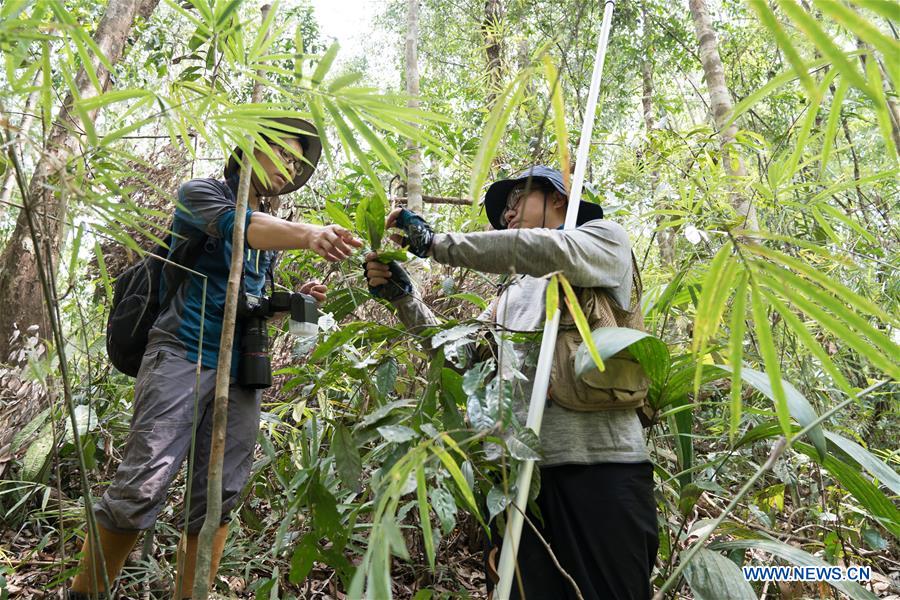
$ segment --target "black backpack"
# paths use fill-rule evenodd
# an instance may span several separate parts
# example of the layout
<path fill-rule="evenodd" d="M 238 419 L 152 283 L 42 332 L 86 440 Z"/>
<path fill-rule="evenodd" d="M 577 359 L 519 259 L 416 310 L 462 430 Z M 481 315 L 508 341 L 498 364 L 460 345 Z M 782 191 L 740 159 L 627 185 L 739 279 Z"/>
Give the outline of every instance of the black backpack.
<path fill-rule="evenodd" d="M 153 251 L 119 275 L 116 281 L 113 299 L 107 323 L 106 338 L 107 353 L 114 367 L 123 373 L 136 378 L 147 344 L 149 332 L 163 308 L 172 300 L 180 287 L 188 279 L 189 271 L 176 265 L 192 268 L 196 263 L 205 245 L 208 236 L 192 237 L 179 240 L 172 235 L 168 242 L 176 244 L 170 256 L 166 247 L 158 244 Z M 166 284 L 166 296 L 160 301 L 159 290 L 163 280 Z"/>

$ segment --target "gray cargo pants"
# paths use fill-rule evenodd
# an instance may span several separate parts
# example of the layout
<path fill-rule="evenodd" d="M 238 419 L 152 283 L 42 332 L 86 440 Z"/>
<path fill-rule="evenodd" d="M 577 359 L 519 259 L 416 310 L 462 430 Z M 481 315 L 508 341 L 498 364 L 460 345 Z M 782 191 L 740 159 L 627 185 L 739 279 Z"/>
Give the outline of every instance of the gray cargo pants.
<path fill-rule="evenodd" d="M 95 507 L 96 518 L 103 527 L 115 531 L 145 530 L 152 527 L 165 501 L 170 486 L 189 454 L 194 416 L 196 364 L 164 349 L 150 349 L 144 357 L 135 384 L 133 414 L 123 459 L 111 484 Z M 229 390 L 227 429 L 223 477 L 223 524 L 228 521 L 228 514 L 236 504 L 249 477 L 260 420 L 260 392 L 232 384 Z M 192 533 L 200 531 L 206 512 L 207 475 L 211 437 L 216 369 L 202 368 L 200 374 L 197 413 L 198 422 L 193 473 L 191 485 L 188 530 Z"/>

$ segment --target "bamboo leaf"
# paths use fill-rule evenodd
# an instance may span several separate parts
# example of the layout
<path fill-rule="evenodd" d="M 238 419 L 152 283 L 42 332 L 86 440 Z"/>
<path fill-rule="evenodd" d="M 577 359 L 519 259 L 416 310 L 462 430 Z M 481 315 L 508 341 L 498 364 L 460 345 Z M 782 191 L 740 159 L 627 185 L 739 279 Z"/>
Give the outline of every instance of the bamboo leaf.
<path fill-rule="evenodd" d="M 815 85 L 808 72 L 808 68 L 801 57 L 790 39 L 765 0 L 750 0 L 750 4 L 759 16 L 762 23 L 772 34 L 793 69 L 794 74 L 799 78 L 803 86 L 811 96 L 815 93 Z"/>
<path fill-rule="evenodd" d="M 311 78 L 313 85 L 319 85 L 323 82 L 337 55 L 339 48 L 339 44 L 334 41 L 319 61 Z"/>
<path fill-rule="evenodd" d="M 773 290 L 793 289 L 796 293 L 790 296 L 791 302 L 838 337 L 845 343 L 871 360 L 873 364 L 895 378 L 900 377 L 900 367 L 888 357 L 900 355 L 900 350 L 889 338 L 866 322 L 854 312 L 845 308 L 840 302 L 816 289 L 806 281 L 784 270 L 774 272 L 775 278 L 770 279 L 765 283 Z M 827 307 L 833 312 L 840 315 L 845 322 L 825 311 L 822 307 Z M 852 325 L 859 333 L 853 332 L 848 325 Z M 763 268 L 771 273 L 770 264 Z M 756 270 L 758 278 L 761 271 Z"/>
<path fill-rule="evenodd" d="M 841 113 L 843 102 L 850 84 L 847 79 L 841 78 L 838 82 L 833 95 L 832 102 L 823 140 L 823 148 L 821 154 L 820 165 L 820 180 L 824 177 L 826 167 L 829 161 L 837 129 L 841 119 Z"/>
<path fill-rule="evenodd" d="M 445 450 L 439 446 L 433 445 L 432 450 L 438 457 L 450 474 L 465 501 L 476 517 L 481 520 L 480 513 L 471 489 L 462 473 L 450 454 Z M 447 434 L 443 434 L 441 438 L 446 441 L 451 438 Z"/>
<path fill-rule="evenodd" d="M 562 273 L 557 275 L 559 281 L 562 285 L 565 296 L 566 305 L 573 318 L 575 325 L 592 360 L 597 369 L 602 372 L 605 368 L 602 358 L 597 350 L 588 322 L 583 312 L 576 295 L 571 285 Z"/>
<path fill-rule="evenodd" d="M 747 245 L 744 249 L 750 252 L 770 259 L 804 275 L 810 280 L 816 283 L 837 296 L 845 299 L 846 304 L 863 311 L 889 324 L 900 325 L 900 320 L 889 314 L 869 299 L 855 292 L 832 278 L 825 275 L 822 271 L 796 258 L 777 250 L 760 245 Z M 766 269 L 771 272 L 775 272 L 773 268 L 755 260 L 752 266 Z M 777 274 L 787 276 L 794 275 L 782 269 L 778 269 Z"/>
<path fill-rule="evenodd" d="M 800 425 L 805 427 L 816 420 L 818 416 L 811 404 L 802 393 L 788 381 L 780 380 L 785 405 L 789 414 L 788 420 L 792 416 Z M 771 374 L 761 372 L 750 368 L 745 365 L 742 370 L 744 382 L 777 403 L 776 389 L 772 382 Z M 826 456 L 827 446 L 821 425 L 817 425 L 808 432 L 808 436 L 815 446 L 819 453 L 820 458 Z M 716 365 L 719 369 L 733 373 L 733 365 Z M 794 427 L 789 421 L 788 428 L 793 433 Z M 783 424 L 779 421 L 782 426 L 782 432 L 784 432 Z"/>
<path fill-rule="evenodd" d="M 825 455 L 824 459 L 818 458 L 816 450 L 811 446 L 799 442 L 794 445 L 795 449 L 821 463 L 825 468 L 883 527 L 896 537 L 900 537 L 900 509 L 873 484 L 863 477 L 857 469 L 840 460 L 832 454 Z"/>
<path fill-rule="evenodd" d="M 548 322 L 552 320 L 556 312 L 559 308 L 559 283 L 557 275 L 550 276 L 551 277 L 546 290 L 545 309 L 545 318 Z"/>
<path fill-rule="evenodd" d="M 826 33 L 810 15 L 793 0 L 776 0 L 782 9 L 798 26 L 821 52 L 825 56 L 829 58 L 836 69 L 840 71 L 843 76 L 849 79 L 850 83 L 862 91 L 874 101 L 877 97 L 877 92 L 872 90 L 860 73 L 849 61 L 843 51 L 836 46 Z"/>
<path fill-rule="evenodd" d="M 482 189 L 506 126 L 513 111 L 523 101 L 526 89 L 525 80 L 530 79 L 531 71 L 527 69 L 518 75 L 504 90 L 496 99 L 487 122 L 475 160 L 469 186 L 469 193 L 471 198 L 477 198 L 481 196 Z M 473 202 L 472 215 L 477 214 L 479 207 Z"/>
<path fill-rule="evenodd" d="M 424 467 L 424 463 L 420 462 L 417 466 L 416 472 L 417 490 L 417 498 L 419 514 L 423 538 L 427 559 L 431 570 L 434 571 L 435 567 L 435 554 L 434 541 L 430 519 L 430 514 L 428 501 Z"/>
<path fill-rule="evenodd" d="M 751 287 L 751 308 L 758 340 L 759 351 L 764 362 L 766 371 L 771 387 L 777 417 L 785 435 L 789 440 L 792 433 L 787 399 L 784 388 L 778 354 L 775 347 L 766 308 L 761 295 L 755 283 Z M 744 377 L 746 380 L 750 369 Z"/>
<path fill-rule="evenodd" d="M 900 43 L 883 34 L 874 26 L 863 17 L 839 2 L 818 0 L 813 0 L 813 4 L 824 14 L 829 16 L 855 34 L 860 39 L 878 49 L 888 61 L 895 62 L 900 54 Z"/>
<path fill-rule="evenodd" d="M 741 393 L 743 350 L 743 345 L 745 329 L 747 286 L 748 276 L 746 271 L 743 271 L 737 284 L 732 309 L 729 350 L 729 359 L 732 370 L 730 402 L 729 437 L 732 445 L 739 427 L 742 414 L 742 397 Z"/>
<path fill-rule="evenodd" d="M 790 330 L 796 335 L 800 342 L 818 358 L 823 369 L 827 372 L 838 387 L 847 394 L 851 396 L 856 395 L 849 383 L 819 343 L 815 339 L 807 328 L 793 312 L 770 291 L 764 290 L 764 294 L 773 307 L 781 316 Z"/>
<path fill-rule="evenodd" d="M 562 92 L 562 79 L 549 53 L 543 55 L 543 61 L 546 79 L 548 83 L 553 115 L 554 130 L 557 144 L 557 151 L 560 167 L 566 189 L 570 187 L 570 160 L 568 144 L 568 132 L 565 119 L 565 107 Z"/>

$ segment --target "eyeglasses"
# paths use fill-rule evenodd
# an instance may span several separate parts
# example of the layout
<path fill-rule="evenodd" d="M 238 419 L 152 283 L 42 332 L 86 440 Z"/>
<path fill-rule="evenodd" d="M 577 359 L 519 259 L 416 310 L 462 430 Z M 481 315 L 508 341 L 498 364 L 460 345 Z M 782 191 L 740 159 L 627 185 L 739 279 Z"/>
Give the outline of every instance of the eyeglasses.
<path fill-rule="evenodd" d="M 296 157 L 288 149 L 276 144 L 272 144 L 271 147 L 280 160 L 281 160 L 286 167 L 292 167 L 294 174 L 299 173 L 303 168 L 306 163 L 302 157 Z"/>
<path fill-rule="evenodd" d="M 506 204 L 501 215 L 501 221 L 504 226 L 508 225 L 506 214 L 511 211 L 515 211 L 523 198 L 526 196 L 526 188 L 523 186 L 517 186 L 509 193 Z"/>

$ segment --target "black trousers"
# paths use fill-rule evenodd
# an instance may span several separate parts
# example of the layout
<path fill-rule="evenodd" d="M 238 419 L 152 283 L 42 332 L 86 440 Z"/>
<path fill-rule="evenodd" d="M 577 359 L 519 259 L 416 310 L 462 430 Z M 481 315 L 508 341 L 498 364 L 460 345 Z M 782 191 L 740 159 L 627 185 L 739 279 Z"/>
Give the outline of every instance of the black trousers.
<path fill-rule="evenodd" d="M 549 544 L 561 566 L 575 580 L 585 600 L 648 600 L 651 595 L 650 577 L 659 545 L 652 465 L 646 462 L 633 464 L 617 463 L 553 466 L 540 468 L 541 488 L 536 500 L 542 519 L 528 511 L 527 515 Z M 538 600 L 577 599 L 574 589 L 553 563 L 544 545 L 527 522 L 524 526 L 517 558 L 525 596 L 520 593 L 517 577 L 513 583 L 511 599 Z M 500 546 L 503 538 L 494 534 L 495 545 Z M 499 549 L 495 558 L 499 564 Z M 489 589 L 493 587 L 488 576 Z"/>

